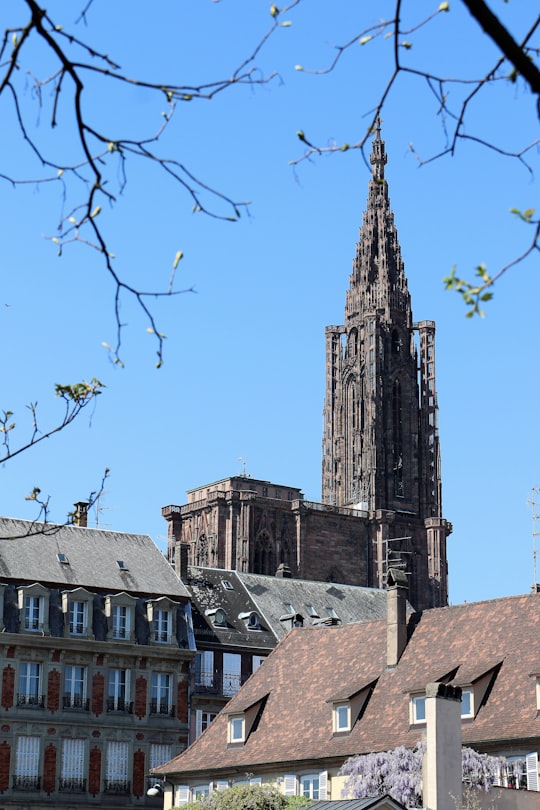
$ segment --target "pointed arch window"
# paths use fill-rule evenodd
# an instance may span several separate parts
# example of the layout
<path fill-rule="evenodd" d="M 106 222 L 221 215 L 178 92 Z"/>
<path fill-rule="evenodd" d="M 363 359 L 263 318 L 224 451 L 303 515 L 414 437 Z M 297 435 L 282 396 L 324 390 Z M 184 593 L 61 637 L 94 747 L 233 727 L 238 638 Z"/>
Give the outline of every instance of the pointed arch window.
<path fill-rule="evenodd" d="M 394 495 L 398 497 L 404 497 L 403 457 L 403 422 L 401 385 L 399 379 L 395 379 L 393 387 L 392 407 L 393 419 L 393 457 L 392 461 L 393 465 Z"/>
<path fill-rule="evenodd" d="M 255 543 L 255 548 L 254 573 L 261 574 L 275 574 L 275 555 L 272 541 L 267 530 L 263 530 L 257 537 Z"/>

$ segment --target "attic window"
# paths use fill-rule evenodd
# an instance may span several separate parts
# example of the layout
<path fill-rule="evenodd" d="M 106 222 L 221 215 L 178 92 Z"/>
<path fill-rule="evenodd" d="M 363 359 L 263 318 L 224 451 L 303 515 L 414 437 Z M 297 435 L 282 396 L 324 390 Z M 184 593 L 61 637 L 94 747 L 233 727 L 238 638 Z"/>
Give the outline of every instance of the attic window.
<path fill-rule="evenodd" d="M 284 606 L 287 613 L 295 613 L 293 605 L 289 602 L 283 602 Z"/>
<path fill-rule="evenodd" d="M 319 618 L 319 614 L 315 607 L 311 604 L 307 604 L 305 605 L 308 615 L 313 618 Z"/>
<path fill-rule="evenodd" d="M 351 725 L 351 708 L 349 702 L 342 702 L 334 705 L 333 718 L 334 733 L 345 732 L 350 731 Z"/>
<path fill-rule="evenodd" d="M 124 571 L 128 570 L 128 567 L 126 563 L 122 560 L 117 560 L 117 564 L 119 569 L 123 571 Z"/>
<path fill-rule="evenodd" d="M 250 630 L 261 630 L 260 621 L 260 616 L 254 611 L 239 614 L 239 618 L 246 621 L 247 629 Z"/>
<path fill-rule="evenodd" d="M 328 616 L 331 618 L 335 618 L 335 619 L 339 618 L 334 608 L 332 607 L 326 607 L 326 611 Z"/>
<path fill-rule="evenodd" d="M 234 590 L 234 588 L 232 584 L 229 580 L 222 580 L 222 584 L 224 588 L 224 589 L 232 591 Z"/>
<path fill-rule="evenodd" d="M 204 612 L 206 616 L 211 617 L 214 626 L 221 627 L 227 627 L 227 619 L 225 611 L 221 608 L 214 608 L 212 609 L 208 609 Z"/>
<path fill-rule="evenodd" d="M 426 722 L 426 700 L 425 695 L 416 695 L 411 698 L 411 724 L 418 724 Z M 471 688 L 466 688 L 462 690 L 461 707 L 461 718 L 465 719 L 474 717 L 474 695 Z"/>
<path fill-rule="evenodd" d="M 228 730 L 229 733 L 228 738 L 229 743 L 242 743 L 245 739 L 245 727 L 244 714 L 233 716 L 229 717 Z"/>
<path fill-rule="evenodd" d="M 59 552 L 57 554 L 57 558 L 60 563 L 66 565 L 70 565 L 69 560 L 66 554 Z"/>

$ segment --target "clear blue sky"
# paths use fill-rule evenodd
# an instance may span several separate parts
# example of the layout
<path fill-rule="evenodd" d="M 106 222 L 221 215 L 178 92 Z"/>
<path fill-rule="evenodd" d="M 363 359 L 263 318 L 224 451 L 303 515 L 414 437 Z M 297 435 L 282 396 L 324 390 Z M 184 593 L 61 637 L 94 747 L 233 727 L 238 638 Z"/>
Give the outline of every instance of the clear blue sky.
<path fill-rule="evenodd" d="M 293 24 L 278 31 L 256 62 L 266 72 L 277 69 L 281 77 L 265 87 L 233 87 L 211 102 L 193 101 L 180 106 L 160 150 L 179 159 L 199 178 L 237 199 L 253 201 L 248 215 L 233 225 L 191 213 L 191 201 L 169 180 L 139 161 L 129 163 L 127 188 L 114 207 L 101 214 L 119 274 L 144 289 L 166 288 L 176 250 L 184 251 L 176 282 L 198 292 L 151 304 L 167 341 L 164 367 L 155 369 L 155 346 L 133 301 L 123 299 L 125 369 L 113 366 L 101 342 L 114 343 L 113 287 L 96 253 L 80 245 L 68 246 L 61 259 L 43 234 L 53 235 L 63 208 L 59 183 L 13 188 L 2 180 L 1 408 L 14 411 L 20 438 L 31 428 L 26 403 L 38 400 L 43 427 L 55 419 L 54 385 L 96 376 L 108 386 L 93 410 L 65 432 L 7 463 L 1 471 L 0 514 L 26 519 L 35 515 L 24 497 L 35 485 L 51 496 L 51 518 L 59 521 L 98 484 L 104 467 L 112 469 L 98 519 L 102 527 L 149 534 L 162 545 L 166 530 L 160 507 L 185 502 L 185 490 L 242 471 L 242 456 L 252 476 L 301 487 L 307 499 L 320 500 L 321 417 L 324 387 L 324 326 L 342 322 L 345 294 L 367 192 L 368 172 L 357 150 L 302 163 L 294 173 L 288 162 L 302 155 L 297 129 L 318 143 L 355 141 L 362 135 L 389 70 L 390 40 L 354 46 L 331 75 L 315 76 L 293 70 L 296 64 L 320 69 L 330 62 L 333 46 L 344 42 L 391 10 L 391 3 L 364 4 L 307 0 L 286 16 Z M 508 211 L 537 206 L 538 186 L 524 167 L 470 142 L 460 146 L 456 155 L 419 169 L 408 144 L 426 157 L 445 146 L 436 100 L 422 81 L 403 77 L 382 113 L 388 157 L 387 175 L 416 318 L 437 321 L 437 367 L 442 451 L 444 515 L 455 525 L 449 543 L 451 601 L 455 603 L 528 591 L 533 580 L 531 490 L 540 483 L 538 311 L 540 296 L 538 256 L 530 258 L 499 281 L 485 319 L 466 320 L 459 296 L 443 290 L 442 280 L 454 263 L 467 278 L 481 261 L 492 271 L 522 252 L 530 234 Z M 197 83 L 230 75 L 270 25 L 269 3 L 253 0 L 172 0 L 140 5 L 95 0 L 78 34 L 118 61 L 129 74 L 162 82 Z M 449 11 L 410 39 L 415 46 L 404 55 L 412 64 L 455 75 L 481 75 L 495 62 L 495 50 L 456 0 Z M 534 106 L 522 83 L 488 88 L 468 119 L 467 130 L 518 149 L 538 137 Z M 137 88 L 119 89 L 89 80 L 87 110 L 116 137 L 129 132 L 145 137 L 157 130 L 165 104 Z M 38 178 L 45 174 L 15 130 L 8 96 L 0 100 L 0 173 Z M 60 104 L 60 124 L 53 133 L 49 127 L 50 91 L 44 91 L 43 108 L 28 115 L 31 128 L 56 155 L 76 155 L 67 101 Z M 518 39 L 526 31 L 531 14 L 523 4 L 493 2 Z M 64 27 L 73 29 L 77 5 L 51 1 L 46 8 Z M 1 29 L 27 21 L 23 2 L 11 2 L 0 10 Z M 53 71 L 47 55 L 34 48 L 31 69 L 43 76 Z M 438 2 L 415 2 L 419 19 L 436 9 Z M 31 80 L 20 77 L 25 107 L 30 110 Z"/>

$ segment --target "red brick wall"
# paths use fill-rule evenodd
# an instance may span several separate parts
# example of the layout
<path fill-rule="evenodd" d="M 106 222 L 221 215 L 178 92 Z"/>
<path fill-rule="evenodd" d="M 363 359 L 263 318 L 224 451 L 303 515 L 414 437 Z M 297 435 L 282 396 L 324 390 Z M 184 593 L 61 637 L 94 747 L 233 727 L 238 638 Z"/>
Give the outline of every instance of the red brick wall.
<path fill-rule="evenodd" d="M 133 794 L 138 797 L 139 797 L 145 794 L 145 754 L 139 749 L 134 753 L 133 762 Z"/>
<path fill-rule="evenodd" d="M 92 691 L 91 710 L 96 716 L 103 713 L 104 707 L 105 683 L 104 675 L 101 673 L 94 673 L 92 680 Z"/>
<path fill-rule="evenodd" d="M 179 680 L 177 690 L 177 716 L 180 721 L 186 723 L 188 722 L 188 680 L 184 677 L 183 679 Z"/>
<path fill-rule="evenodd" d="M 14 702 L 15 674 L 14 668 L 9 664 L 2 672 L 2 686 L 1 707 L 7 710 L 13 706 Z"/>
<path fill-rule="evenodd" d="M 136 678 L 135 687 L 135 715 L 140 719 L 146 715 L 147 699 L 147 678 L 140 676 Z"/>
<path fill-rule="evenodd" d="M 55 791 L 56 783 L 56 766 L 57 750 L 54 744 L 50 743 L 45 749 L 44 756 L 43 785 L 43 790 L 49 795 Z"/>
<path fill-rule="evenodd" d="M 47 707 L 52 712 L 58 711 L 60 704 L 60 685 L 61 679 L 60 672 L 54 668 L 49 674 L 48 678 L 47 699 Z"/>
<path fill-rule="evenodd" d="M 96 746 L 90 751 L 89 762 L 89 792 L 94 796 L 100 792 L 101 786 L 100 782 L 101 780 L 101 752 Z"/>
<path fill-rule="evenodd" d="M 10 759 L 11 747 L 5 740 L 0 746 L 0 791 L 3 792 L 9 788 Z"/>

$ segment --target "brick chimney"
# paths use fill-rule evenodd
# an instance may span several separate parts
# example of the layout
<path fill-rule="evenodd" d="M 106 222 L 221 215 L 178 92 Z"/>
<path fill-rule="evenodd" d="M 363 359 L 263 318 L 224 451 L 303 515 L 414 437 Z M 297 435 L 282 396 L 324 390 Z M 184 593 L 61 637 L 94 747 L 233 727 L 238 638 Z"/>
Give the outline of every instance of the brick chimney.
<path fill-rule="evenodd" d="M 73 521 L 74 525 L 81 527 L 87 527 L 88 511 L 89 503 L 85 502 L 78 502 L 74 504 L 75 510 L 73 516 Z"/>
<path fill-rule="evenodd" d="M 461 807 L 462 791 L 461 719 L 461 688 L 439 683 L 431 683 L 426 686 L 426 750 L 423 762 L 423 805 L 426 810 L 454 810 Z"/>
<path fill-rule="evenodd" d="M 387 666 L 392 668 L 396 666 L 407 644 L 407 627 L 406 610 L 408 591 L 407 576 L 404 571 L 397 569 L 389 569 L 387 575 Z"/>

